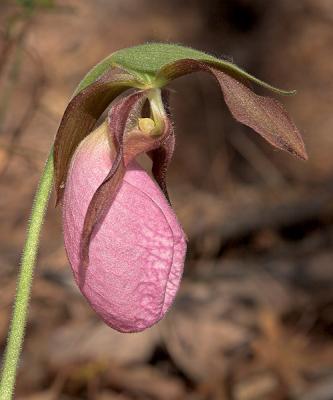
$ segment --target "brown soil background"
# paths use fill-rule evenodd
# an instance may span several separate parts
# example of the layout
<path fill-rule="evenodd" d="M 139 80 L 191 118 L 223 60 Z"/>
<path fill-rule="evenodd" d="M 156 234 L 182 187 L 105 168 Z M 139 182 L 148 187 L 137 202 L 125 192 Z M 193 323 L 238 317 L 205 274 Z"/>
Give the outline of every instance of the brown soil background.
<path fill-rule="evenodd" d="M 333 265 L 333 111 L 333 3 L 329 0 L 270 1 L 260 0 L 168 0 L 53 0 L 25 1 L 27 9 L 12 1 L 0 0 L 0 356 L 4 350 L 21 250 L 34 191 L 45 159 L 63 112 L 75 86 L 90 67 L 116 49 L 151 41 L 165 41 L 181 43 L 218 55 L 230 55 L 236 63 L 255 75 L 280 87 L 298 89 L 298 96 L 281 99 L 302 131 L 309 155 L 309 162 L 301 162 L 271 148 L 249 129 L 235 122 L 227 111 L 220 93 L 211 78 L 198 74 L 173 82 L 172 106 L 177 132 L 177 148 L 169 174 L 169 186 L 174 207 L 190 240 L 184 280 L 175 304 L 165 320 L 142 334 L 122 335 L 103 325 L 90 309 L 74 284 L 62 243 L 60 212 L 51 204 L 44 227 L 34 284 L 26 339 L 17 382 L 17 399 L 44 400 L 62 399 L 121 400 L 139 399 L 174 400 L 180 399 L 203 400 L 333 400 Z"/>

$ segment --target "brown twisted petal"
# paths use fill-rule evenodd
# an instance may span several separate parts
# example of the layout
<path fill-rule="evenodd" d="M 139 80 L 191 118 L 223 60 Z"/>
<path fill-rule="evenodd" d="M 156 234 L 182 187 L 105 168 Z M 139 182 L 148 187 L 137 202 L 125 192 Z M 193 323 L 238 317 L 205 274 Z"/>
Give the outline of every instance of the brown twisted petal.
<path fill-rule="evenodd" d="M 229 71 L 222 71 L 218 69 L 212 64 L 191 59 L 183 59 L 162 68 L 157 75 L 158 80 L 160 76 L 168 81 L 189 73 L 200 71 L 204 71 L 213 75 L 218 82 L 221 88 L 227 105 L 235 119 L 253 129 L 274 146 L 278 148 L 286 151 L 302 159 L 307 159 L 306 149 L 300 133 L 281 103 L 274 99 L 264 96 L 260 96 L 256 94 L 233 74 Z"/>
<path fill-rule="evenodd" d="M 98 119 L 110 103 L 122 92 L 131 87 L 135 86 L 137 82 L 134 76 L 119 68 L 113 68 L 104 73 L 100 78 L 77 94 L 69 103 L 62 118 L 55 140 L 54 147 L 55 191 L 56 189 L 56 203 L 62 200 L 64 189 L 64 183 L 66 179 L 70 162 L 75 150 L 80 142 L 92 131 Z"/>
<path fill-rule="evenodd" d="M 89 245 L 92 233 L 97 223 L 102 219 L 115 197 L 119 188 L 126 170 L 123 152 L 123 138 L 127 121 L 131 111 L 142 99 L 145 94 L 141 91 L 127 96 L 122 99 L 111 108 L 108 120 L 108 132 L 112 135 L 111 139 L 115 149 L 115 158 L 108 174 L 95 192 L 91 200 L 86 213 L 81 238 L 80 248 L 81 258 L 81 264 L 83 272 L 89 264 Z M 84 282 L 84 276 L 82 276 L 82 285 Z"/>
<path fill-rule="evenodd" d="M 121 99 L 111 107 L 108 117 L 108 130 L 115 152 L 115 158 L 112 164 L 112 168 L 104 180 L 95 192 L 88 207 L 84 222 L 81 238 L 81 263 L 83 272 L 89 264 L 89 244 L 95 227 L 105 215 L 114 200 L 122 182 L 128 164 L 140 153 L 151 151 L 162 146 L 169 136 L 173 134 L 171 122 L 167 118 L 164 123 L 164 130 L 160 135 L 155 137 L 142 133 L 136 126 L 129 131 L 126 130 L 133 126 L 133 122 L 140 113 L 148 94 L 143 91 L 138 91 Z"/>
<path fill-rule="evenodd" d="M 163 132 L 155 136 L 146 135 L 137 129 L 137 120 L 141 114 L 146 98 L 145 96 L 140 103 L 138 102 L 136 107 L 131 112 L 131 117 L 127 123 L 124 136 L 126 144 L 124 157 L 126 167 L 135 156 L 144 152 L 152 159 L 152 173 L 161 190 L 169 202 L 170 204 L 166 183 L 166 173 L 173 154 L 175 142 L 175 137 L 174 130 L 170 115 L 169 104 L 169 90 L 162 90 L 162 97 L 165 113 L 163 120 Z"/>
<path fill-rule="evenodd" d="M 166 176 L 169 165 L 174 151 L 175 143 L 175 138 L 174 131 L 172 125 L 170 121 L 168 121 L 170 134 L 166 137 L 165 141 L 161 145 L 161 146 L 148 152 L 148 154 L 152 160 L 152 173 L 155 179 L 170 205 L 170 199 L 168 193 L 166 181 Z"/>
<path fill-rule="evenodd" d="M 165 121 L 165 128 L 166 132 L 164 141 L 160 146 L 152 150 L 147 153 L 152 161 L 152 173 L 155 179 L 166 198 L 170 204 L 171 204 L 167 188 L 166 180 L 166 176 L 169 165 L 171 161 L 174 150 L 175 144 L 175 135 L 170 112 L 169 100 L 170 94 L 170 90 L 166 89 L 162 91 L 162 98 L 165 110 L 166 115 L 168 116 Z"/>

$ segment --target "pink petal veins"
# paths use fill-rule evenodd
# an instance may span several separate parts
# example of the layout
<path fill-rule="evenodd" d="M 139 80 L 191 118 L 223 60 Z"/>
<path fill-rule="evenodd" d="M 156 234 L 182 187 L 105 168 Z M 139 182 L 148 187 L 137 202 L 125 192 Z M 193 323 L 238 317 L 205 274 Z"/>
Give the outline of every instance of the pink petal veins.
<path fill-rule="evenodd" d="M 93 308 L 108 325 L 122 332 L 135 332 L 143 330 L 159 321 L 167 311 L 172 303 L 178 289 L 183 270 L 183 266 L 186 250 L 185 236 L 173 211 L 157 185 L 136 162 L 130 164 L 119 192 L 103 220 L 97 227 L 90 244 L 90 261 L 85 276 L 84 285 L 80 284 L 80 240 L 85 215 L 92 196 L 110 170 L 112 162 L 108 140 L 103 129 L 98 129 L 88 136 L 79 146 L 72 160 L 66 184 L 63 205 L 63 223 L 65 247 L 76 280 L 82 292 Z"/>

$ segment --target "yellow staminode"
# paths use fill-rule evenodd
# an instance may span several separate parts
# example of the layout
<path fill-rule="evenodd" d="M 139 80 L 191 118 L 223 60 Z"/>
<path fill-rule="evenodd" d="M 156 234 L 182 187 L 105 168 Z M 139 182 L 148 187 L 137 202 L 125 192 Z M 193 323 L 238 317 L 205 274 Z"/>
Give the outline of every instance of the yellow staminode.
<path fill-rule="evenodd" d="M 154 129 L 155 129 L 155 122 L 150 118 L 139 118 L 138 120 L 138 124 L 139 128 L 143 133 L 148 134 Z"/>

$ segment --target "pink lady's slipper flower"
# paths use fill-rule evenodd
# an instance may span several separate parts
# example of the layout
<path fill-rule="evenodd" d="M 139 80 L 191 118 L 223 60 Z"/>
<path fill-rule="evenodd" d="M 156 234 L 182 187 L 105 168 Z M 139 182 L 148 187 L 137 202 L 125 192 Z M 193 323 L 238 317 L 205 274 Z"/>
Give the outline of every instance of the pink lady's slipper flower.
<path fill-rule="evenodd" d="M 67 107 L 57 134 L 54 150 L 57 200 L 62 204 L 64 238 L 67 254 L 77 283 L 81 291 L 96 312 L 108 325 L 122 332 L 136 332 L 151 326 L 163 317 L 174 300 L 182 275 L 186 249 L 185 235 L 170 205 L 165 178 L 174 147 L 174 133 L 167 101 L 168 93 L 163 87 L 172 80 L 185 74 L 203 70 L 214 77 L 220 86 L 226 103 L 235 119 L 251 127 L 273 145 L 304 159 L 306 154 L 302 139 L 296 127 L 280 103 L 268 97 L 258 96 L 248 87 L 247 82 L 252 81 L 282 94 L 288 94 L 259 81 L 228 61 L 221 60 L 197 51 L 178 46 L 162 44 L 151 44 L 123 50 L 113 54 L 92 70 L 81 83 L 76 94 Z M 153 161 L 152 174 L 154 179 L 135 161 L 136 155 L 147 153 Z M 110 104 L 107 118 L 96 128 L 97 122 Z"/>

